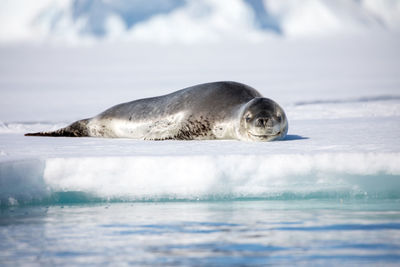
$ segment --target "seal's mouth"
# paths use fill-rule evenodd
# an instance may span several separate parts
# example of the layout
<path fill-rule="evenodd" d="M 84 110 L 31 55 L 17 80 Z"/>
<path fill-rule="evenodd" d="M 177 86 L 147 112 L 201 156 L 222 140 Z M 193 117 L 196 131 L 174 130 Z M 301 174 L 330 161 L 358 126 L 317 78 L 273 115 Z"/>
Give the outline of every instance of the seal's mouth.
<path fill-rule="evenodd" d="M 280 131 L 275 134 L 260 135 L 254 134 L 250 132 L 248 132 L 251 136 L 262 139 L 265 139 L 278 136 L 281 134 L 281 131 Z"/>

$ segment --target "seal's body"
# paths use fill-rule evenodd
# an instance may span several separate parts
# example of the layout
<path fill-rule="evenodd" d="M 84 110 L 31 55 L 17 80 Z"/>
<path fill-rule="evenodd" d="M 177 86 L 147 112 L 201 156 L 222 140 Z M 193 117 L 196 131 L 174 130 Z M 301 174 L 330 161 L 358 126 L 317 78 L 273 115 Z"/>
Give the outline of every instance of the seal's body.
<path fill-rule="evenodd" d="M 92 118 L 78 121 L 66 127 L 53 132 L 30 133 L 26 136 L 62 136 L 81 137 L 85 136 L 119 138 L 129 138 L 149 140 L 165 140 L 169 139 L 182 140 L 232 139 L 251 141 L 267 141 L 285 138 L 288 128 L 288 124 L 286 116 L 282 108 L 272 100 L 265 98 L 254 89 L 246 85 L 234 82 L 213 82 L 189 87 L 170 94 L 157 97 L 136 100 L 114 106 Z"/>

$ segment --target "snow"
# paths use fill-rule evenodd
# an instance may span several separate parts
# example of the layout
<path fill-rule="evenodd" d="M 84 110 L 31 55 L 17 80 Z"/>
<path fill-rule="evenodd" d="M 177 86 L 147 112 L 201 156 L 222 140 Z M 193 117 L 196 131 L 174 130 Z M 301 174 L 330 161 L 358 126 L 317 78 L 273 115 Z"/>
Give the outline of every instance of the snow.
<path fill-rule="evenodd" d="M 91 9 L 75 10 L 76 20 L 70 18 L 69 0 L 52 2 L 54 13 L 62 14 L 52 27 L 46 21 L 53 14 L 45 8 L 50 2 L 43 1 L 19 22 L 33 21 L 39 9 L 46 13 L 35 21 L 47 29 L 36 34 L 31 27 L 15 28 L 15 36 L 0 29 L 0 170 L 0 205 L 15 205 L 19 203 L 30 203 L 47 198 L 58 192 L 81 192 L 105 200 L 209 199 L 302 197 L 306 198 L 321 197 L 400 197 L 400 40 L 397 17 L 398 2 L 348 1 L 307 1 L 299 9 L 296 1 L 263 1 L 266 11 L 252 14 L 252 6 L 236 0 L 232 12 L 225 8 L 223 2 L 201 1 L 167 6 L 127 26 L 126 18 L 117 12 L 109 14 L 109 4 L 98 4 L 107 15 L 102 23 L 90 20 Z M 91 117 L 116 104 L 140 98 L 161 95 L 196 84 L 222 80 L 232 80 L 250 85 L 283 106 L 289 121 L 289 131 L 286 140 L 266 143 L 241 142 L 232 140 L 216 141 L 145 141 L 124 139 L 25 137 L 23 133 L 58 129 L 76 120 Z M 261 16 L 268 16 L 266 29 L 253 21 Z M 96 36 L 89 30 L 104 25 L 103 37 Z M 303 15 L 323 10 L 324 18 Z M 141 42 L 136 38 L 142 30 L 146 43 Z M 182 29 L 185 25 L 195 25 L 193 32 Z M 37 38 L 44 40 L 42 44 L 30 43 Z M 10 1 L 6 8 L 17 8 Z M 136 37 L 126 42 L 122 38 L 131 38 L 133 33 Z M 91 45 L 82 45 L 89 38 Z M 0 16 L 6 22 L 10 16 Z M 386 31 L 376 31 L 381 25 Z M 72 38 L 77 46 L 70 46 Z M 8 43 L 19 39 L 22 43 Z"/>
<path fill-rule="evenodd" d="M 0 0 L 0 42 L 12 43 L 29 42 L 43 43 L 50 42 L 75 45 L 90 44 L 101 42 L 153 43 L 176 44 L 216 43 L 226 40 L 248 43 L 259 43 L 277 36 L 284 36 L 289 39 L 316 38 L 328 36 L 364 34 L 370 31 L 396 32 L 400 31 L 400 3 L 395 0 L 330 1 L 322 0 L 293 0 L 289 1 L 271 0 L 221 0 L 217 1 L 207 0 L 190 1 L 180 0 L 122 1 L 42 0 L 33 2 L 28 0 Z"/>

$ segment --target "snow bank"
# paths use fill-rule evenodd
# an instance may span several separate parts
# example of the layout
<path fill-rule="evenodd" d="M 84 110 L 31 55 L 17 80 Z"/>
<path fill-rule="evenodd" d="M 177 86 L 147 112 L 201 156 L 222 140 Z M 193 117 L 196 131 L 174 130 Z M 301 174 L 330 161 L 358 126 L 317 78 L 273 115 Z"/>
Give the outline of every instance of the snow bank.
<path fill-rule="evenodd" d="M 400 197 L 400 153 L 350 153 L 340 154 L 324 153 L 315 155 L 295 154 L 262 156 L 258 155 L 192 156 L 162 156 L 108 157 L 52 158 L 40 161 L 16 161 L 0 163 L 0 198 L 3 205 L 48 200 L 54 194 L 78 192 L 90 196 L 88 200 L 115 201 L 197 200 L 249 199 L 258 198 L 276 199 L 287 198 L 307 198 Z M 58 199 L 53 199 L 53 204 L 58 203 Z"/>
<path fill-rule="evenodd" d="M 279 23 L 282 33 L 291 38 L 302 37 L 309 37 L 335 35 L 346 33 L 352 34 L 357 33 L 385 28 L 397 31 L 400 29 L 400 4 L 396 1 L 376 1 L 372 0 L 356 1 L 317 1 L 313 0 L 295 1 L 265 0 L 265 8 L 273 16 L 274 16 Z"/>
<path fill-rule="evenodd" d="M 94 43 L 100 41 L 108 41 L 170 43 L 201 43 L 218 42 L 222 40 L 232 40 L 246 42 L 260 42 L 272 37 L 281 36 L 292 38 L 303 38 L 359 33 L 379 30 L 399 32 L 400 26 L 400 5 L 398 1 L 382 0 L 346 1 L 302 0 L 298 1 L 260 0 L 225 0 L 213 1 L 209 0 L 193 1 L 177 0 L 147 1 L 114 1 L 44 0 L 32 2 L 28 0 L 1 0 L 0 5 L 0 42 L 29 41 L 57 41 L 63 43 Z"/>

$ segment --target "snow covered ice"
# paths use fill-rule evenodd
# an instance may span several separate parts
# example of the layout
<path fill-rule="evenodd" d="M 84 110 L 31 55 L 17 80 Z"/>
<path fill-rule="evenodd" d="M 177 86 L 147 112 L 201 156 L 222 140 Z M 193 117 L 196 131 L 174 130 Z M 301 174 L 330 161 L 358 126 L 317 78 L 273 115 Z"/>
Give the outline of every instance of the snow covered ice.
<path fill-rule="evenodd" d="M 318 195 L 343 197 L 366 196 L 400 196 L 400 172 L 400 67 L 398 22 L 396 17 L 398 6 L 387 1 L 379 5 L 369 1 L 328 5 L 323 0 L 303 5 L 304 10 L 275 1 L 266 1 L 264 6 L 269 13 L 254 13 L 256 1 L 233 1 L 231 11 L 226 11 L 218 1 L 170 2 L 153 11 L 154 17 L 141 14 L 142 21 L 132 21 L 121 12 L 123 6 L 112 6 L 111 2 L 97 2 L 97 9 L 76 5 L 71 10 L 68 2 L 43 2 L 28 12 L 20 14 L 27 23 L 18 25 L 13 36 L 3 27 L 0 31 L 0 38 L 3 42 L 0 52 L 0 197 L 2 204 L 23 203 L 45 198 L 55 192 L 79 191 L 104 199 L 144 200 L 151 199 L 278 198 L 285 194 L 306 198 Z M 264 143 L 250 143 L 235 141 L 176 141 L 154 142 L 123 139 L 81 138 L 51 138 L 23 137 L 24 133 L 57 129 L 79 119 L 91 117 L 116 104 L 136 99 L 164 94 L 196 84 L 229 79 L 247 84 L 279 103 L 285 110 L 289 120 L 288 137 L 283 141 Z M 325 12 L 325 17 L 311 16 L 319 26 L 302 17 L 305 11 L 313 13 Z M 197 24 L 194 36 L 176 24 Z M 103 10 L 101 20 L 92 20 L 95 10 Z M 224 18 L 232 28 L 226 28 L 217 18 Z M 10 2 L 5 10 L 15 10 L 16 6 Z M 4 21 L 12 21 L 11 16 L 1 15 Z M 61 20 L 51 20 L 59 13 Z"/>
<path fill-rule="evenodd" d="M 305 41 L 298 43 L 275 41 L 268 44 L 244 46 L 218 45 L 202 45 L 189 48 L 185 46 L 120 46 L 99 45 L 90 49 L 77 47 L 2 47 L 1 89 L 0 162 L 2 203 L 9 203 L 11 199 L 22 203 L 44 198 L 55 192 L 79 191 L 104 199 L 141 200 L 171 199 L 278 198 L 283 195 L 306 198 L 318 195 L 341 197 L 386 197 L 400 194 L 400 140 L 400 112 L 398 39 L 383 35 L 381 39 L 366 43 L 344 41 Z M 267 143 L 251 143 L 235 141 L 171 141 L 155 142 L 124 139 L 23 137 L 26 132 L 58 129 L 78 119 L 90 117 L 113 105 L 139 98 L 163 94 L 195 84 L 216 80 L 234 80 L 248 84 L 282 105 L 289 119 L 289 130 L 287 140 Z M 23 53 L 24 57 L 16 60 Z"/>

